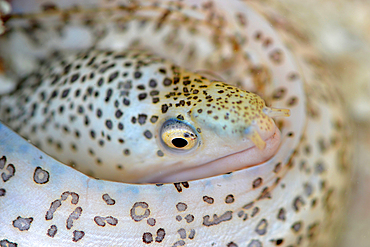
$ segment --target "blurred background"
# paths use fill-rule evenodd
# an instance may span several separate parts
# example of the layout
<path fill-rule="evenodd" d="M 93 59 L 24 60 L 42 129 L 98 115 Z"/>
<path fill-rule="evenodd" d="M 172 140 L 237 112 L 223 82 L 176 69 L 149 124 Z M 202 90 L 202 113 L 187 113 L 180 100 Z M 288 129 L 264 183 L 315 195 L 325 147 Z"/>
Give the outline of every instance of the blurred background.
<path fill-rule="evenodd" d="M 292 19 L 307 30 L 315 43 L 327 59 L 342 91 L 347 107 L 349 117 L 353 119 L 355 145 L 354 162 L 352 182 L 352 193 L 350 197 L 348 213 L 344 231 L 338 242 L 338 247 L 347 247 L 351 246 L 364 247 L 370 247 L 370 0 L 311 0 L 307 1 L 293 0 L 278 1 L 274 0 L 265 0 L 288 15 L 288 19 Z"/>
<path fill-rule="evenodd" d="M 338 240 L 338 247 L 356 246 L 361 247 L 370 247 L 370 0 L 260 0 L 270 5 L 298 25 L 306 29 L 318 49 L 323 53 L 329 64 L 343 93 L 347 108 L 349 118 L 353 119 L 353 136 L 355 140 L 355 147 L 352 183 L 352 192 L 350 196 L 349 207 L 344 231 Z"/>

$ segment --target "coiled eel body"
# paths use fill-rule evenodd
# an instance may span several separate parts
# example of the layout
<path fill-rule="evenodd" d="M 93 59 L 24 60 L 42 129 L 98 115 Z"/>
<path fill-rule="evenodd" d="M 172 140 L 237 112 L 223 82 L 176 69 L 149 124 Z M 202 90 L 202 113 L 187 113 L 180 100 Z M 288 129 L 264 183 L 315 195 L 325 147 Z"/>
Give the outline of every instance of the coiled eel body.
<path fill-rule="evenodd" d="M 3 75 L 18 81 L 14 90 L 0 97 L 0 170 L 0 242 L 2 246 L 185 246 L 328 246 L 334 243 L 344 209 L 350 168 L 351 143 L 348 124 L 339 94 L 323 62 L 309 43 L 308 38 L 285 19 L 259 1 L 166 1 L 56 2 L 12 1 L 13 13 L 4 19 L 7 30 L 0 40 L 0 53 L 5 65 Z M 280 132 L 270 117 L 287 116 L 290 109 L 290 117 L 275 119 Z M 252 91 L 262 96 L 269 106 Z M 23 136 L 46 153 L 26 141 Z"/>

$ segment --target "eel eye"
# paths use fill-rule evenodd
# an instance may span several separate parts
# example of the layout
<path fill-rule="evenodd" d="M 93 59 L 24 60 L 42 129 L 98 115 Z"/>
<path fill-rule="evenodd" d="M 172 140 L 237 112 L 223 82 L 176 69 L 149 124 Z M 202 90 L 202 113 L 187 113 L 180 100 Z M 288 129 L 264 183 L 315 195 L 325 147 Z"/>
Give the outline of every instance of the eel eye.
<path fill-rule="evenodd" d="M 181 121 L 173 119 L 169 119 L 162 126 L 160 134 L 162 144 L 168 149 L 172 151 L 174 150 L 183 151 L 189 151 L 196 147 L 198 142 L 198 136 L 190 125 Z"/>

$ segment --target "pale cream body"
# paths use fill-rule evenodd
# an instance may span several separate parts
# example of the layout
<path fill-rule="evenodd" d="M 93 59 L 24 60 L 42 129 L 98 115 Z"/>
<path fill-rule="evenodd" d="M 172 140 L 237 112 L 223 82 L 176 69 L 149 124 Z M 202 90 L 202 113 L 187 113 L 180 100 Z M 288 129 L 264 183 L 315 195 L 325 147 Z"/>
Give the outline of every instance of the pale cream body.
<path fill-rule="evenodd" d="M 176 46 L 172 47 L 160 42 L 166 35 L 148 35 L 154 39 L 143 39 L 144 46 L 154 47 L 159 53 L 166 48 L 170 50 L 162 55 L 189 69 L 214 69 L 230 82 L 242 79 L 241 83 L 251 90 L 257 85 L 250 74 L 244 75 L 245 67 L 233 64 L 244 61 L 256 65 L 261 64 L 268 68 L 272 79 L 261 93 L 266 97 L 278 94 L 279 90 L 284 89 L 282 97 L 271 97 L 274 107 L 290 108 L 293 117 L 283 120 L 282 143 L 277 153 L 265 163 L 230 174 L 184 183 L 157 185 L 134 185 L 94 180 L 51 159 L 32 147 L 2 125 L 1 155 L 6 156 L 5 170 L 13 162 L 16 174 L 1 185 L 7 191 L 0 201 L 7 214 L 0 214 L 0 220 L 6 224 L 5 232 L 1 239 L 27 246 L 29 243 L 48 246 L 55 242 L 66 245 L 97 246 L 102 243 L 119 246 L 156 244 L 167 246 L 177 245 L 200 246 L 276 246 L 288 246 L 299 242 L 303 246 L 326 246 L 334 240 L 331 234 L 343 208 L 336 202 L 342 201 L 345 190 L 348 161 L 346 120 L 335 92 L 331 91 L 333 86 L 317 64 L 305 64 L 304 44 L 290 40 L 296 55 L 295 59 L 279 37 L 265 21 L 243 2 L 231 2 L 223 7 L 221 2 L 214 8 L 228 13 L 229 21 L 224 29 L 221 45 L 218 49 L 207 38 L 207 32 L 202 33 L 198 41 L 184 47 L 184 53 L 174 56 Z M 14 58 L 13 63 L 18 64 L 17 58 L 32 59 L 28 54 L 47 51 L 50 44 L 58 44 L 58 47 L 75 48 L 65 40 L 52 36 L 42 48 L 22 51 L 26 47 L 15 44 L 21 39 L 9 39 L 11 45 L 1 51 Z M 127 40 L 126 47 L 130 44 L 131 32 L 116 34 L 112 32 L 97 42 L 98 48 L 126 48 L 119 40 Z M 64 191 L 75 192 L 79 197 L 78 202 L 70 204 L 68 198 L 54 214 L 55 219 L 44 219 L 51 202 L 58 199 Z M 233 53 L 234 43 L 228 43 L 229 37 L 240 38 L 239 33 L 248 38 L 248 43 L 236 48 L 250 53 L 250 61 L 243 60 L 239 53 Z M 253 8 L 261 8 L 280 31 L 287 31 L 269 10 L 252 1 Z M 197 45 L 202 48 L 198 58 L 186 64 L 186 51 Z M 14 224 L 19 215 L 23 219 L 33 217 L 28 230 L 20 231 Z M 47 183 L 36 183 L 43 179 L 33 176 L 39 166 L 51 176 Z M 245 28 L 236 24 L 238 19 L 231 13 L 240 13 L 247 15 L 248 24 Z M 264 39 L 254 39 L 259 31 L 274 42 L 269 47 L 262 46 Z M 283 56 L 283 62 L 277 64 L 270 56 L 277 48 Z M 97 224 L 96 217 L 114 217 L 117 221 L 112 220 L 104 226 Z M 46 234 L 53 224 L 59 229 L 53 238 Z M 225 71 L 217 70 L 218 66 L 225 65 L 219 58 L 224 56 L 231 61 L 224 66 Z M 82 207 L 72 217 L 73 227 L 66 220 L 77 207 Z M 115 205 L 107 204 L 105 193 L 115 200 Z M 27 70 L 27 66 L 16 66 L 20 73 Z M 314 77 L 315 73 L 323 76 L 320 82 Z M 185 2 L 184 7 L 193 6 L 191 2 Z M 215 29 L 210 28 L 208 34 L 212 34 Z M 144 36 L 151 32 L 137 33 Z M 85 47 L 89 47 L 92 43 L 87 42 Z M 227 73 L 229 65 L 232 73 Z M 298 77 L 292 77 L 292 73 L 296 73 Z"/>

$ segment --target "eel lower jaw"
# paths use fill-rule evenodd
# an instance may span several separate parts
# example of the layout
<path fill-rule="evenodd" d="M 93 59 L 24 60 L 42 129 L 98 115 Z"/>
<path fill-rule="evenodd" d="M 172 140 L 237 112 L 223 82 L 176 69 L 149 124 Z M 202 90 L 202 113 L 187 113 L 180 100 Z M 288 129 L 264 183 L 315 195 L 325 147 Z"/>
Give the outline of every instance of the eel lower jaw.
<path fill-rule="evenodd" d="M 281 140 L 280 141 L 281 135 L 279 129 L 276 127 L 275 133 L 267 139 L 265 140 L 266 144 L 265 148 L 263 150 L 259 149 L 255 146 L 217 159 L 198 166 L 166 174 L 158 174 L 146 179 L 145 182 L 158 183 L 169 183 L 193 180 L 214 176 L 259 165 L 272 157 L 278 150 Z"/>

